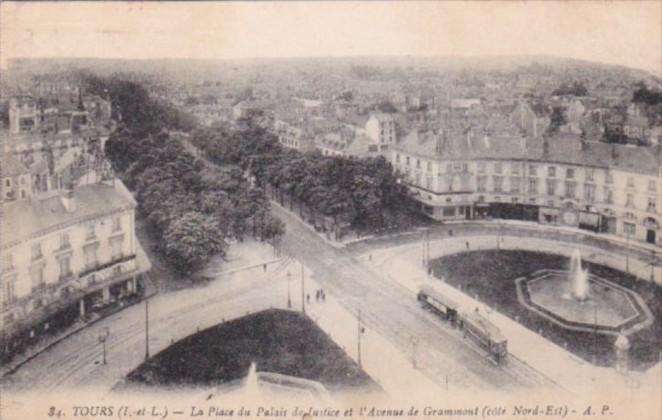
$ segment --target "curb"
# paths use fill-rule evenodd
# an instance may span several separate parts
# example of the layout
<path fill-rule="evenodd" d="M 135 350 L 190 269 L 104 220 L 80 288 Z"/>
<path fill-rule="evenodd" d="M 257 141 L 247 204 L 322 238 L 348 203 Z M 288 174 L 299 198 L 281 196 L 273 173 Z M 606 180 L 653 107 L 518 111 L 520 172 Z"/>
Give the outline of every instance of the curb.
<path fill-rule="evenodd" d="M 32 360 L 39 355 L 45 352 L 64 340 L 69 338 L 86 328 L 98 322 L 107 318 L 112 315 L 116 314 L 127 308 L 134 306 L 158 294 L 158 290 L 153 293 L 144 296 L 140 299 L 128 305 L 123 306 L 114 311 L 108 313 L 85 323 L 50 342 L 43 347 L 26 357 L 22 360 L 17 362 L 3 371 L 0 375 L 0 378 L 4 378 L 13 374 L 21 367 Z"/>

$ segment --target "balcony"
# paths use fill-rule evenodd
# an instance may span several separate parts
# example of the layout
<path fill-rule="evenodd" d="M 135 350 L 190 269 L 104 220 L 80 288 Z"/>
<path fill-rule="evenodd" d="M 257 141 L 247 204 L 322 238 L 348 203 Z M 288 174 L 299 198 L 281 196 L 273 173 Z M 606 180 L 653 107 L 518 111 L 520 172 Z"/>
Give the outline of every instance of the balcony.
<path fill-rule="evenodd" d="M 99 271 L 105 270 L 117 264 L 128 262 L 135 259 L 137 255 L 132 255 L 126 256 L 120 255 L 119 257 L 115 258 L 108 262 L 103 264 L 97 265 L 90 267 L 86 267 L 83 271 L 79 273 L 79 277 L 84 277 L 94 272 Z"/>

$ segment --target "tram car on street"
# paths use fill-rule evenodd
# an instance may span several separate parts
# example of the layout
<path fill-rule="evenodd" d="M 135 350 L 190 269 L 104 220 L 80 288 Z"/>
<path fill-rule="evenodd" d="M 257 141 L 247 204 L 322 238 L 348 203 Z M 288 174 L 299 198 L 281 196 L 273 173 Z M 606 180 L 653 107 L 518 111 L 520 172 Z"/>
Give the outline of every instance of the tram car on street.
<path fill-rule="evenodd" d="M 481 348 L 484 350 L 498 363 L 507 357 L 507 341 L 502 335 L 500 330 L 485 317 L 476 310 L 463 312 L 457 303 L 456 303 L 439 291 L 427 285 L 421 285 L 416 299 L 421 303 L 423 307 L 431 311 L 440 317 L 461 329 L 465 337 L 470 339 Z"/>
<path fill-rule="evenodd" d="M 493 324 L 477 311 L 464 313 L 460 314 L 459 326 L 465 334 L 465 336 L 471 339 L 488 353 L 498 363 L 502 361 L 507 355 L 507 341 L 501 333 L 500 329 Z"/>
<path fill-rule="evenodd" d="M 457 320 L 458 310 L 458 305 L 453 301 L 431 287 L 424 285 L 420 287 L 417 297 L 418 301 L 422 303 L 423 306 L 444 319 L 454 324 Z"/>

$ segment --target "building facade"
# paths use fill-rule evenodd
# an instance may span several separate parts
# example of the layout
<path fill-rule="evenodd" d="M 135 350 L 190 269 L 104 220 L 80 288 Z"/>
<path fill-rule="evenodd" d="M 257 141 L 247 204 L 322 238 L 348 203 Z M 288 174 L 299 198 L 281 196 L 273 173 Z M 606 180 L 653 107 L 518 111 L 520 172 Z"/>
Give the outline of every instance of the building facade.
<path fill-rule="evenodd" d="M 365 134 L 378 145 L 379 150 L 385 150 L 397 141 L 396 132 L 396 124 L 392 115 L 380 113 L 375 113 L 370 116 L 365 126 Z"/>
<path fill-rule="evenodd" d="M 96 129 L 90 127 L 80 132 L 38 132 L 27 130 L 4 133 L 0 161 L 0 297 L 1 305 L 0 355 L 4 361 L 49 333 L 66 328 L 79 320 L 87 320 L 100 309 L 122 304 L 141 295 L 146 287 L 146 275 L 151 266 L 135 235 L 135 202 L 130 193 L 114 175 L 103 155 L 103 140 Z"/>
<path fill-rule="evenodd" d="M 457 136 L 454 140 L 438 134 L 426 133 L 426 135 L 410 136 L 391 150 L 391 159 L 394 166 L 402 174 L 425 213 L 437 220 L 496 218 L 526 220 L 545 224 L 575 227 L 617 235 L 628 239 L 654 244 L 662 244 L 662 155 L 659 148 L 641 148 L 582 142 L 578 137 L 566 137 L 549 140 L 526 138 L 491 138 L 487 136 Z"/>

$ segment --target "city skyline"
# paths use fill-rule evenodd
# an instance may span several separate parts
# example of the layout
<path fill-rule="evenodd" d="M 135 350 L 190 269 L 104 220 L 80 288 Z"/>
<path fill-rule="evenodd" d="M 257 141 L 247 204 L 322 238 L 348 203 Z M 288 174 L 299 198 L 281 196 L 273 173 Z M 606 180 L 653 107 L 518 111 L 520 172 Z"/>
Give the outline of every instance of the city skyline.
<path fill-rule="evenodd" d="M 196 3 L 192 5 L 150 3 L 138 5 L 114 2 L 112 6 L 98 3 L 28 4 L 4 3 L 2 7 L 2 67 L 13 58 L 63 58 L 67 57 L 129 59 L 203 59 L 220 60 L 264 58 L 386 56 L 401 57 L 463 57 L 552 56 L 586 60 L 643 69 L 659 76 L 662 70 L 662 6 L 657 2 L 566 3 L 562 2 L 528 3 L 458 3 L 382 2 L 302 3 Z M 184 27 L 184 31 L 172 31 L 173 25 Z"/>

